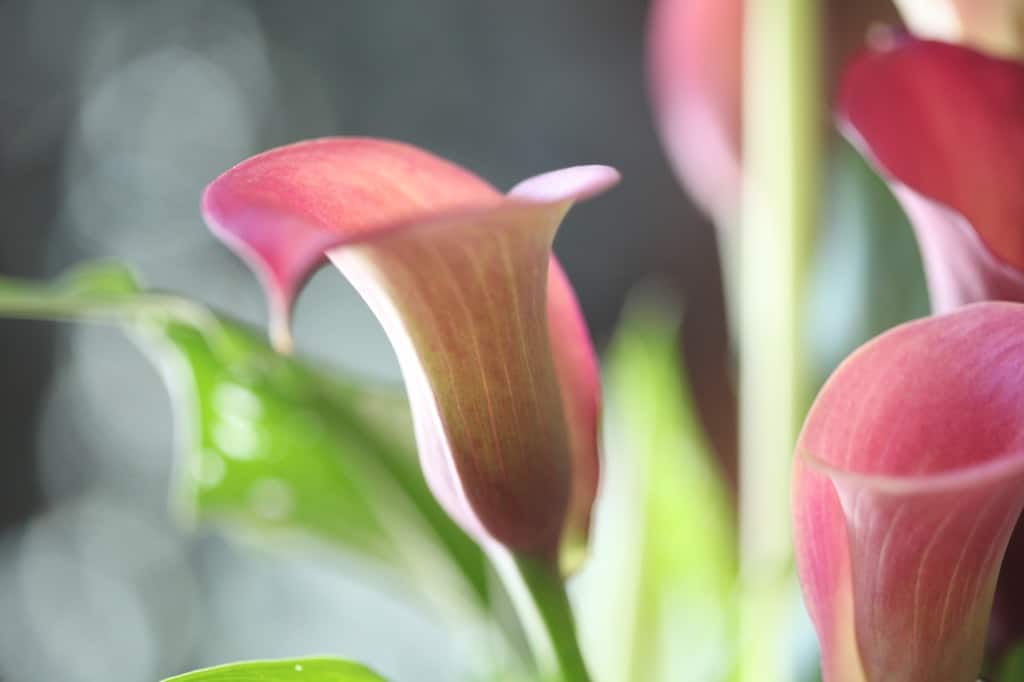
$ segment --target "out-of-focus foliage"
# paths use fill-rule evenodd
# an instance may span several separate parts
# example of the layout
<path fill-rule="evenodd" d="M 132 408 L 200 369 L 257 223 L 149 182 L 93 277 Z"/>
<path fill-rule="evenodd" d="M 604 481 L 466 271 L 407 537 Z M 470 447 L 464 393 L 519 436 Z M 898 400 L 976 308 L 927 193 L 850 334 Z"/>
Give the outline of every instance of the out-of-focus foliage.
<path fill-rule="evenodd" d="M 183 519 L 227 525 L 251 538 L 309 537 L 379 562 L 411 580 L 440 603 L 467 603 L 453 598 L 457 594 L 482 607 L 489 599 L 484 559 L 478 547 L 451 522 L 429 494 L 412 453 L 408 410 L 401 396 L 346 383 L 326 371 L 275 353 L 257 333 L 190 300 L 140 290 L 130 272 L 116 264 L 79 268 L 52 286 L 0 279 L 0 315 L 52 319 L 104 320 L 123 324 L 156 361 L 171 391 L 176 414 L 179 457 L 173 502 Z"/>
<path fill-rule="evenodd" d="M 836 138 L 830 163 L 825 221 L 809 288 L 811 310 L 808 318 L 814 325 L 811 343 L 816 375 L 823 378 L 850 352 L 883 331 L 908 320 L 929 314 L 928 296 L 914 233 L 903 211 L 885 184 L 850 144 Z"/>
<path fill-rule="evenodd" d="M 735 651 L 733 613 L 736 570 L 734 517 L 726 487 L 694 413 L 688 387 L 683 382 L 677 339 L 678 317 L 650 301 L 630 305 L 607 358 L 606 373 L 608 399 L 607 448 L 602 506 L 598 516 L 594 565 L 584 580 L 580 611 L 589 657 L 603 679 L 642 682 L 679 679 L 679 675 L 708 682 L 729 679 Z"/>
<path fill-rule="evenodd" d="M 324 658 L 311 658 L 271 661 L 262 661 L 231 664 L 196 671 L 164 680 L 164 682 L 360 682 L 384 682 L 382 678 L 363 666 L 343 660 Z"/>
<path fill-rule="evenodd" d="M 997 673 L 990 678 L 998 682 L 1024 682 L 1024 644 L 1020 644 L 1006 655 L 997 667 Z"/>

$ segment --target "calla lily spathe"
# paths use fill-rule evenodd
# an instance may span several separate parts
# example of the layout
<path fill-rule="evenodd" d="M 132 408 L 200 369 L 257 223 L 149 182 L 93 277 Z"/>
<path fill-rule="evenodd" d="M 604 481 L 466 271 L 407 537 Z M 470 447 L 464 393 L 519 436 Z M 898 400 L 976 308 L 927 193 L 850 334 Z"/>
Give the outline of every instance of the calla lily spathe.
<path fill-rule="evenodd" d="M 884 176 L 912 222 L 920 246 L 933 306 L 937 311 L 946 311 L 971 302 L 986 300 L 1024 300 L 1024 152 L 1024 64 L 988 56 L 965 47 L 895 35 L 853 61 L 846 72 L 838 105 L 839 127 Z"/>
<path fill-rule="evenodd" d="M 696 204 L 722 228 L 731 228 L 738 218 L 742 180 L 743 68 L 744 0 L 653 0 L 648 21 L 648 78 L 654 116 L 668 157 L 679 180 Z M 829 90 L 836 74 L 850 55 L 861 48 L 869 26 L 896 18 L 889 0 L 833 0 L 825 4 L 826 55 Z"/>
<path fill-rule="evenodd" d="M 268 293 L 272 334 L 279 346 L 288 346 L 288 315 L 300 287 L 327 258 L 347 277 L 379 319 L 395 349 L 410 398 L 421 461 L 428 483 L 443 506 L 472 536 L 554 563 L 566 543 L 585 543 L 598 477 L 599 381 L 593 347 L 570 285 L 551 254 L 551 243 L 562 218 L 574 202 L 599 193 L 618 181 L 617 172 L 601 165 L 571 168 L 528 179 L 505 196 L 470 172 L 415 147 L 391 141 L 363 138 L 331 138 L 291 144 L 245 160 L 210 184 L 203 198 L 203 212 L 212 230 L 247 261 L 260 276 Z"/>
<path fill-rule="evenodd" d="M 1012 303 L 981 303 L 950 313 L 905 324 L 878 337 L 853 354 L 828 380 L 810 411 L 798 443 L 793 498 L 797 560 L 806 603 L 819 634 L 825 682 L 974 682 L 981 666 L 994 590 L 1005 549 L 1024 501 L 1024 305 Z"/>
<path fill-rule="evenodd" d="M 852 63 L 845 79 L 839 105 L 840 128 L 880 170 L 910 218 L 920 246 L 934 310 L 942 312 L 984 300 L 1024 301 L 1024 153 L 1024 64 L 988 56 L 965 47 L 904 37 L 881 43 Z M 1024 588 L 1019 577 L 1024 569 L 1024 522 L 1020 522 L 1012 534 L 994 602 L 989 644 L 994 652 L 1001 652 L 1024 636 Z M 891 92 L 900 92 L 900 107 L 891 106 Z"/>

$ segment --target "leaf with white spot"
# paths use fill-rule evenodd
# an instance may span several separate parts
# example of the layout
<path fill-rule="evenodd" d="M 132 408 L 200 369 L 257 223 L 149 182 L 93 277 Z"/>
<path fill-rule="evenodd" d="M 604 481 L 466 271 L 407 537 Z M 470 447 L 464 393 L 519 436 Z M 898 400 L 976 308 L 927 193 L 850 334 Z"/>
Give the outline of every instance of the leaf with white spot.
<path fill-rule="evenodd" d="M 326 658 L 308 658 L 271 661 L 258 661 L 229 664 L 196 671 L 166 679 L 162 682 L 383 682 L 384 679 L 362 665 L 338 659 Z"/>
<path fill-rule="evenodd" d="M 412 449 L 408 406 L 397 394 L 350 383 L 301 360 L 278 355 L 258 333 L 187 299 L 141 290 L 129 270 L 114 264 L 79 268 L 52 285 L 0 278 L 0 316 L 101 321 L 120 323 L 152 358 L 169 386 L 176 415 L 179 457 L 172 503 L 183 520 L 218 524 L 260 540 L 314 539 L 392 568 L 441 602 L 457 592 L 480 606 L 489 602 L 485 565 L 481 550 L 448 518 L 427 489 Z"/>

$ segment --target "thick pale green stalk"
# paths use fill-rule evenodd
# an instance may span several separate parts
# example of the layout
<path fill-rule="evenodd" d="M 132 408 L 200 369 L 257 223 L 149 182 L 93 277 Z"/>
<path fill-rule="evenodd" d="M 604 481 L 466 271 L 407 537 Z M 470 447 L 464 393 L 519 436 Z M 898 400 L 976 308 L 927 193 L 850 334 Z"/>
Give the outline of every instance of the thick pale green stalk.
<path fill-rule="evenodd" d="M 745 5 L 744 110 L 744 183 L 740 242 L 740 405 L 741 459 L 740 464 L 741 682 L 786 682 L 791 678 L 789 632 L 792 559 L 789 501 L 791 458 L 804 403 L 802 330 L 803 284 L 809 241 L 817 219 L 820 132 L 819 21 L 818 0 L 748 0 Z"/>
<path fill-rule="evenodd" d="M 503 549 L 491 548 L 488 554 L 507 591 L 531 646 L 539 672 L 545 682 L 590 682 L 590 677 L 579 646 L 574 618 L 563 580 L 557 569 L 543 562 L 524 556 L 513 556 Z"/>

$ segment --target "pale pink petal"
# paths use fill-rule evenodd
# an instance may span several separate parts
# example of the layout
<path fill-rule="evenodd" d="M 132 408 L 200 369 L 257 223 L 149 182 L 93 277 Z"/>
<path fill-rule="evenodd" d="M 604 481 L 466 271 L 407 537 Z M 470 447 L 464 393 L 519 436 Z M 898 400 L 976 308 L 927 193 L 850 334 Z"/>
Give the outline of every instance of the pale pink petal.
<path fill-rule="evenodd" d="M 738 207 L 741 184 L 741 97 L 743 2 L 739 0 L 654 0 L 648 23 L 648 77 L 654 112 L 663 143 L 678 178 L 699 206 L 720 223 L 733 223 Z"/>
<path fill-rule="evenodd" d="M 619 182 L 620 176 L 616 170 L 610 167 L 601 165 L 584 165 L 552 171 L 523 180 L 512 188 L 508 193 L 509 197 L 528 201 L 543 202 L 581 201 L 602 193 Z"/>

